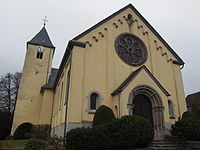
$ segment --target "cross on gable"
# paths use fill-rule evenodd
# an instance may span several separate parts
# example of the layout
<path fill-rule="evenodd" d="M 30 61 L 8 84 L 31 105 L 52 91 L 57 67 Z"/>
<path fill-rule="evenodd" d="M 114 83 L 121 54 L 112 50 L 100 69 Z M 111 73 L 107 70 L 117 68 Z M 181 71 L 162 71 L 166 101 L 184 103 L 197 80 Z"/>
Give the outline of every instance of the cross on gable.
<path fill-rule="evenodd" d="M 45 26 L 48 21 L 47 18 L 47 16 L 45 16 L 44 20 L 43 18 L 44 26 Z"/>

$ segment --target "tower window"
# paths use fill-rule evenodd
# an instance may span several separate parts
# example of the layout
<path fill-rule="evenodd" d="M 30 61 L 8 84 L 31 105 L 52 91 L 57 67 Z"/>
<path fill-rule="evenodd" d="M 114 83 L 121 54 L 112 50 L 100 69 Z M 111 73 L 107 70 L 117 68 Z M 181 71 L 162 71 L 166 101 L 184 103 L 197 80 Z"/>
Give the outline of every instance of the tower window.
<path fill-rule="evenodd" d="M 43 52 L 37 52 L 36 58 L 38 59 L 42 59 L 43 56 Z"/>
<path fill-rule="evenodd" d="M 36 58 L 38 59 L 42 59 L 43 55 L 44 47 L 42 46 L 38 46 L 37 49 L 37 53 Z"/>

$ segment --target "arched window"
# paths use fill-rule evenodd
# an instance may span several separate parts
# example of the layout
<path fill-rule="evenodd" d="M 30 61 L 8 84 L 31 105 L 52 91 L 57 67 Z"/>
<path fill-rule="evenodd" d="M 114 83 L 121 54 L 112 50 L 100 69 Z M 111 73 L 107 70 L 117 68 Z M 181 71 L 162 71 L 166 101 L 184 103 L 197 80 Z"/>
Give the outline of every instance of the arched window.
<path fill-rule="evenodd" d="M 171 100 L 168 100 L 168 104 L 169 118 L 171 119 L 175 119 L 174 109 L 173 104 Z"/>
<path fill-rule="evenodd" d="M 94 90 L 96 91 L 91 91 L 88 95 L 87 97 L 88 101 L 88 109 L 86 111 L 89 113 L 95 113 L 97 108 L 101 105 L 101 101 L 102 99 L 101 95 L 98 91 Z"/>
<path fill-rule="evenodd" d="M 98 98 L 99 100 L 99 95 L 96 93 L 92 93 L 90 96 L 90 110 L 96 110 L 97 106 Z"/>
<path fill-rule="evenodd" d="M 36 58 L 38 59 L 42 59 L 43 56 L 43 52 L 37 52 Z"/>

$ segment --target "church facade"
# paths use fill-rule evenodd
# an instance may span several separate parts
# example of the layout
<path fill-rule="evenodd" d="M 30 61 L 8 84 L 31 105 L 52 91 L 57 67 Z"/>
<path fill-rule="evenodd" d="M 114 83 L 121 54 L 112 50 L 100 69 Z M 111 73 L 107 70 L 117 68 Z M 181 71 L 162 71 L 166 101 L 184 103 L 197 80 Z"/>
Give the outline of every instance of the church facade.
<path fill-rule="evenodd" d="M 149 120 L 153 127 L 155 132 L 155 138 L 162 138 L 165 133 L 170 127 L 186 110 L 186 105 L 181 70 L 184 64 L 184 62 L 137 10 L 130 4 L 129 4 L 84 32 L 69 41 L 64 55 L 61 62 L 59 69 L 51 68 L 52 61 L 55 48 L 52 43 L 44 26 L 41 30 L 31 41 L 27 42 L 27 50 L 19 91 L 12 129 L 12 134 L 18 126 L 25 122 L 29 122 L 33 124 L 51 124 L 51 135 L 63 136 L 68 131 L 73 128 L 80 127 L 87 127 L 92 125 L 92 121 L 96 110 L 100 105 L 106 105 L 112 109 L 116 117 L 121 117 L 125 115 L 139 115 Z"/>

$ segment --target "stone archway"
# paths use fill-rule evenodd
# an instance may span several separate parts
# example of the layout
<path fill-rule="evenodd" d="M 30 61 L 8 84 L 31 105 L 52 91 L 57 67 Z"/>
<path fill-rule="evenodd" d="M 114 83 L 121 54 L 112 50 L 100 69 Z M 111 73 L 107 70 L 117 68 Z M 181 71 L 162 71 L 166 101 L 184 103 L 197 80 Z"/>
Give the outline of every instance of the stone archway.
<path fill-rule="evenodd" d="M 160 97 L 158 93 L 152 88 L 148 86 L 144 85 L 140 85 L 140 86 L 135 87 L 131 92 L 129 96 L 128 103 L 129 115 L 133 115 L 134 113 L 134 99 L 138 97 L 139 95 L 143 95 L 143 96 L 147 97 L 151 104 L 152 112 L 152 122 L 154 130 L 155 135 L 154 139 L 163 139 L 164 135 L 163 129 L 164 123 L 164 117 L 163 113 L 164 109 L 161 98 Z"/>

